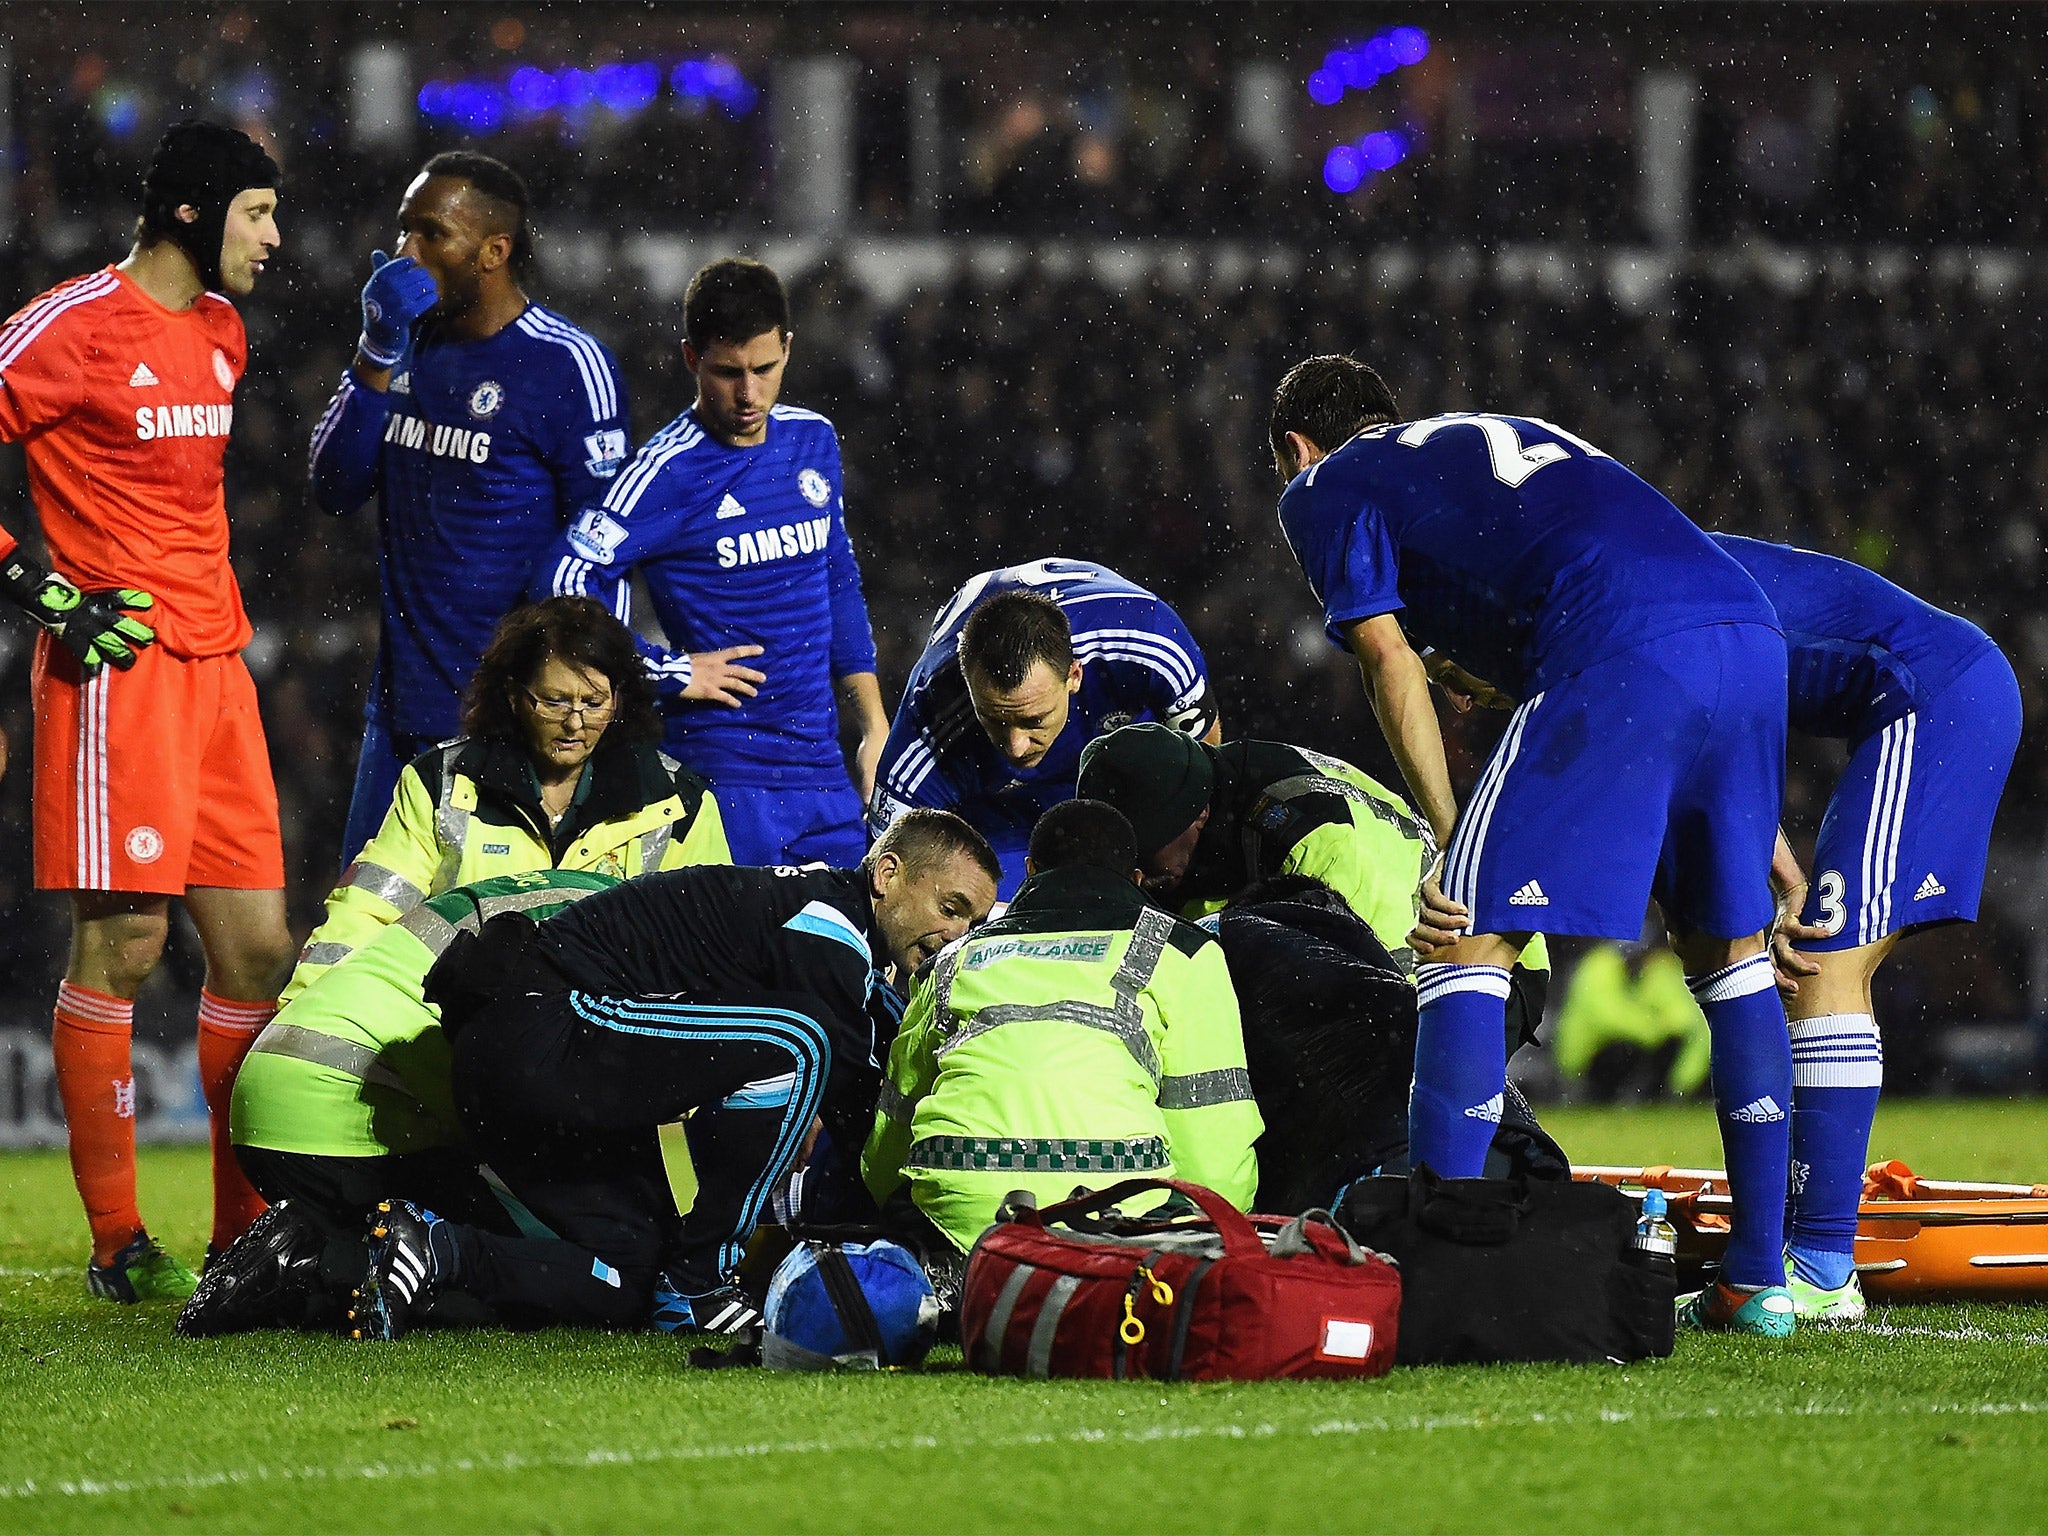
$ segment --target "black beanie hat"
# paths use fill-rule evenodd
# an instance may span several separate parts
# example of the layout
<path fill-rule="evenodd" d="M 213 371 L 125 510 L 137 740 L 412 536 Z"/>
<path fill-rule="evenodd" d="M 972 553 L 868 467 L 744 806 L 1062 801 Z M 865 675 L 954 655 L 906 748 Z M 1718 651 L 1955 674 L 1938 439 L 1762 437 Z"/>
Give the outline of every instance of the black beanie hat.
<path fill-rule="evenodd" d="M 1137 857 L 1142 865 L 1188 830 L 1209 804 L 1215 773 L 1208 748 L 1193 738 L 1158 722 L 1147 722 L 1122 727 L 1090 742 L 1080 756 L 1077 797 L 1105 801 L 1124 814 L 1134 829 Z"/>
<path fill-rule="evenodd" d="M 218 289 L 223 281 L 220 266 L 227 209 L 239 193 L 252 188 L 276 188 L 282 180 L 276 163 L 247 133 L 203 120 L 175 123 L 159 141 L 144 180 L 143 222 L 152 237 L 168 239 L 189 255 L 208 289 Z M 190 224 L 177 219 L 177 209 L 184 204 L 194 207 L 200 216 Z"/>

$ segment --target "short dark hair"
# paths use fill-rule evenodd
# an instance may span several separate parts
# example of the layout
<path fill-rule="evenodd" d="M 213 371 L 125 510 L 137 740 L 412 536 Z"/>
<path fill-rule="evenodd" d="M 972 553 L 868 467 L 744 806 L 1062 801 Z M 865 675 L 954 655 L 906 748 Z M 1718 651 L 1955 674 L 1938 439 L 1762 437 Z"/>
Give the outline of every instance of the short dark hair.
<path fill-rule="evenodd" d="M 699 353 L 712 342 L 741 343 L 772 329 L 785 336 L 789 333 L 789 304 L 783 284 L 772 268 L 757 260 L 732 256 L 707 264 L 692 277 L 684 295 L 684 331 L 689 344 Z"/>
<path fill-rule="evenodd" d="M 1392 392 L 1377 371 L 1347 355 L 1312 356 L 1291 368 L 1276 387 L 1269 424 L 1269 442 L 1277 460 L 1286 461 L 1286 433 L 1296 431 L 1327 452 L 1335 450 L 1364 428 L 1400 419 Z"/>
<path fill-rule="evenodd" d="M 863 863 L 870 865 L 884 853 L 894 853 L 902 862 L 906 871 L 919 872 L 955 854 L 966 854 L 999 886 L 1002 879 L 1002 864 L 989 842 L 980 832 L 956 813 L 920 806 L 903 812 L 874 843 Z"/>
<path fill-rule="evenodd" d="M 1138 866 L 1135 833 L 1129 820 L 1111 804 L 1095 799 L 1073 799 L 1050 808 L 1038 819 L 1031 834 L 1028 851 L 1033 867 L 1040 872 L 1075 866 L 1102 869 L 1127 879 Z"/>
<path fill-rule="evenodd" d="M 1034 662 L 1043 660 L 1063 679 L 1074 661 L 1070 621 L 1055 600 L 1039 592 L 1012 590 L 991 595 L 973 609 L 961 631 L 957 647 L 961 668 L 980 672 L 995 687 L 1006 690 L 1020 687 Z"/>
<path fill-rule="evenodd" d="M 527 221 L 531 195 L 522 177 L 503 161 L 475 151 L 457 150 L 436 154 L 422 167 L 422 174 L 465 180 L 481 197 L 505 206 L 513 242 L 510 264 L 516 274 L 525 275 L 531 264 L 534 252 L 533 237 Z"/>
<path fill-rule="evenodd" d="M 610 682 L 617 705 L 607 731 L 633 741 L 657 741 L 662 733 L 654 686 L 646 674 L 632 632 L 595 599 L 562 596 L 514 609 L 500 622 L 466 692 L 462 726 L 468 736 L 520 741 L 521 733 L 512 700 L 552 657 L 600 673 Z"/>

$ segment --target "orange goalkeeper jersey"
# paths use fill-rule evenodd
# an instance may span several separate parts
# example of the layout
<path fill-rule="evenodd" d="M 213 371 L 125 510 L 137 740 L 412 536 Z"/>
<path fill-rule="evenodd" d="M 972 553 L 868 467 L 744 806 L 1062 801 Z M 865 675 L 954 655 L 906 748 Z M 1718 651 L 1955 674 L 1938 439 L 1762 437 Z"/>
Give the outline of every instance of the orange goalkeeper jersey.
<path fill-rule="evenodd" d="M 228 555 L 229 531 L 223 492 L 223 457 L 231 423 L 233 393 L 248 355 L 244 326 L 228 300 L 208 292 L 187 311 L 168 310 L 112 266 L 58 285 L 18 311 L 0 329 L 0 439 L 25 442 L 30 485 L 54 568 L 86 590 L 138 587 L 157 599 L 149 619 L 166 651 L 192 659 L 238 652 L 252 636 Z M 15 542 L 0 531 L 0 555 Z"/>

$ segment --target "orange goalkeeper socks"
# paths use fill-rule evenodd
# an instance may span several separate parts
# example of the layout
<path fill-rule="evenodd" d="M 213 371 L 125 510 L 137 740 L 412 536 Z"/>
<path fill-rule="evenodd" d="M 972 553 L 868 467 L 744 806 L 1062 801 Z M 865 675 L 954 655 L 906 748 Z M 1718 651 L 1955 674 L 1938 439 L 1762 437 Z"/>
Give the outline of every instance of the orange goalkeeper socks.
<path fill-rule="evenodd" d="M 60 986 L 54 1011 L 52 1043 L 56 1078 L 67 1122 L 70 1162 L 92 1233 L 94 1262 L 105 1264 L 143 1227 L 137 1206 L 135 1164 L 135 1088 L 131 1062 L 132 1002 L 65 981 Z"/>
<path fill-rule="evenodd" d="M 234 1081 L 241 1063 L 260 1032 L 277 1011 L 276 1001 L 235 1002 L 202 989 L 198 1020 L 198 1055 L 202 1088 L 209 1114 L 214 1200 L 212 1247 L 224 1251 L 267 1207 L 247 1178 L 235 1157 L 230 1138 L 230 1106 Z"/>

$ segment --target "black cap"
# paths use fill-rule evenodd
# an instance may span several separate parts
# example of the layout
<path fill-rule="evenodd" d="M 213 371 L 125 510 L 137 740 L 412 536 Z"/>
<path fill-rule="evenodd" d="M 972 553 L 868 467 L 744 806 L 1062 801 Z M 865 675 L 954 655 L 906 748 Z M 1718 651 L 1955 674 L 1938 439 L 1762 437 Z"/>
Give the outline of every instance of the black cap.
<path fill-rule="evenodd" d="M 158 143 L 144 180 L 143 218 L 145 229 L 154 237 L 172 240 L 190 257 L 209 290 L 221 286 L 220 262 L 227 209 L 239 193 L 252 188 L 276 188 L 282 180 L 279 166 L 251 137 L 236 129 L 205 121 L 185 121 L 173 125 Z M 185 204 L 194 207 L 200 216 L 190 224 L 177 219 L 177 209 Z"/>
<path fill-rule="evenodd" d="M 1077 796 L 1104 801 L 1123 813 L 1132 825 L 1141 866 L 1189 829 L 1209 805 L 1215 770 L 1207 748 L 1193 738 L 1164 724 L 1147 722 L 1119 728 L 1090 742 L 1081 754 Z"/>

